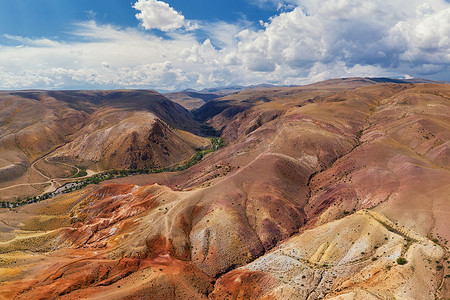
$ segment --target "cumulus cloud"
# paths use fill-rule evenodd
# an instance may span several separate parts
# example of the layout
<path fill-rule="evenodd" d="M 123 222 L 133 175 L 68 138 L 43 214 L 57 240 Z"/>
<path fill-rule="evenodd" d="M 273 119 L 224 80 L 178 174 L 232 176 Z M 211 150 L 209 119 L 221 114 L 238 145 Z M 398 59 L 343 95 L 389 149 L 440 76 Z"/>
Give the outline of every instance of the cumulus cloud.
<path fill-rule="evenodd" d="M 450 51 L 449 39 L 450 35 L 450 4 L 440 0 L 431 0 L 426 2 L 415 0 L 410 1 L 398 0 L 387 2 L 379 0 L 325 0 L 321 1 L 311 0 L 303 0 L 294 10 L 280 14 L 263 23 L 264 29 L 256 31 L 244 30 L 236 36 L 242 40 L 235 50 L 248 70 L 274 72 L 278 70 L 294 69 L 300 78 L 307 70 L 309 79 L 314 76 L 314 67 L 318 65 L 329 66 L 329 77 L 336 74 L 333 70 L 336 63 L 343 66 L 342 70 L 351 70 L 350 74 L 366 74 L 361 69 L 354 66 L 361 66 L 371 70 L 373 75 L 410 73 L 423 74 L 431 74 L 440 72 L 449 79 Z M 274 64 L 277 67 L 266 67 Z"/>
<path fill-rule="evenodd" d="M 262 22 L 264 26 L 246 23 L 232 24 L 221 22 L 209 23 L 199 22 L 199 31 L 178 30 L 188 24 L 182 15 L 167 5 L 161 5 L 160 1 L 138 0 L 141 14 L 149 15 L 145 9 L 156 3 L 171 17 L 167 22 L 153 19 L 144 25 L 144 16 L 139 17 L 143 26 L 165 30 L 167 38 L 162 38 L 149 31 L 143 31 L 136 28 L 118 28 L 108 25 L 99 25 L 93 20 L 77 24 L 73 34 L 79 38 L 78 42 L 66 42 L 43 38 L 32 38 L 12 36 L 3 36 L 8 42 L 0 47 L 0 89 L 43 88 L 154 88 L 160 90 L 209 87 L 221 85 L 269 83 L 278 84 L 302 84 L 335 77 L 368 76 L 413 77 L 425 77 L 450 81 L 450 4 L 443 0 L 392 0 L 388 2 L 380 0 L 301 0 L 293 10 L 280 12 L 275 16 Z"/>
<path fill-rule="evenodd" d="M 120 87 L 135 88 L 142 87 L 166 90 L 173 89 L 187 83 L 187 78 L 193 78 L 183 74 L 191 70 L 173 66 L 179 62 L 176 58 L 182 50 L 197 44 L 196 40 L 191 36 L 187 35 L 171 40 L 164 40 L 159 37 L 145 34 L 135 29 L 121 29 L 106 25 L 101 26 L 93 21 L 77 24 L 77 30 L 73 33 L 81 38 L 80 42 L 67 43 L 54 41 L 50 43 L 39 39 L 21 39 L 14 37 L 15 41 L 19 40 L 22 47 L 12 46 L 0 46 L 0 88 L 6 89 L 39 88 L 109 88 Z"/>
<path fill-rule="evenodd" d="M 164 31 L 169 31 L 177 29 L 184 27 L 190 30 L 194 29 L 197 26 L 189 21 L 186 21 L 184 16 L 173 8 L 169 6 L 166 2 L 154 0 L 139 0 L 132 6 L 141 13 L 136 14 L 136 18 L 140 20 L 143 27 L 148 30 L 153 29 L 158 29 Z"/>

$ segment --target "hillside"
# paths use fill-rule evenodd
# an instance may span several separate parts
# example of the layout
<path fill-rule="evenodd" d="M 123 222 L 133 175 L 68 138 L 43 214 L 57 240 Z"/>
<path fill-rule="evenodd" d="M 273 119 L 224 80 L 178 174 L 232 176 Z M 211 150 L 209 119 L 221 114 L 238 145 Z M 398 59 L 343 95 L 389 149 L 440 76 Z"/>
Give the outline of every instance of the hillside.
<path fill-rule="evenodd" d="M 125 299 L 447 299 L 450 294 L 450 281 L 448 243 L 450 236 L 449 200 L 450 190 L 450 85 L 430 83 L 399 83 L 362 78 L 332 80 L 299 87 L 262 87 L 210 100 L 194 112 L 197 119 L 207 122 L 220 132 L 227 146 L 209 154 L 196 165 L 185 171 L 134 176 L 87 186 L 81 190 L 20 208 L 0 210 L 0 298 Z M 121 122 L 106 121 L 125 113 L 128 128 L 141 128 L 153 132 L 160 130 L 167 136 L 168 151 L 178 157 L 189 150 L 178 145 L 201 145 L 202 138 L 182 136 L 183 129 L 200 127 L 184 110 L 172 104 L 180 115 L 167 116 L 149 109 L 128 111 L 119 104 L 105 107 L 93 100 L 68 105 L 66 100 L 53 102 L 65 108 L 58 111 L 72 114 L 74 124 L 83 123 L 76 131 L 68 132 L 70 140 L 51 154 L 49 161 L 77 159 L 107 163 L 128 163 L 128 153 L 149 148 L 139 134 L 128 134 Z M 113 134 L 128 151 L 113 154 L 106 145 L 115 148 Z M 44 149 L 66 138 L 55 135 L 46 145 L 29 149 Z M 23 156 L 25 170 L 33 162 Z M 13 158 L 16 152 L 4 152 Z M 66 123 L 55 123 L 62 128 Z"/>
<path fill-rule="evenodd" d="M 40 91 L 6 92 L 0 93 L 0 128 L 3 133 L 0 139 L 0 182 L 1 200 L 19 197 L 34 196 L 63 183 L 82 168 L 87 168 L 91 173 L 114 168 L 121 169 L 168 166 L 188 159 L 195 153 L 196 149 L 208 146 L 208 141 L 200 136 L 200 125 L 188 111 L 154 91 Z"/>
<path fill-rule="evenodd" d="M 182 91 L 176 92 L 164 93 L 163 95 L 169 99 L 179 104 L 189 110 L 194 110 L 199 108 L 209 101 L 226 96 L 231 94 L 235 94 L 243 90 L 257 89 L 264 87 L 276 87 L 272 85 L 263 84 L 258 85 L 244 86 L 233 86 L 212 88 L 208 89 L 204 89 L 200 91 L 189 89 Z"/>

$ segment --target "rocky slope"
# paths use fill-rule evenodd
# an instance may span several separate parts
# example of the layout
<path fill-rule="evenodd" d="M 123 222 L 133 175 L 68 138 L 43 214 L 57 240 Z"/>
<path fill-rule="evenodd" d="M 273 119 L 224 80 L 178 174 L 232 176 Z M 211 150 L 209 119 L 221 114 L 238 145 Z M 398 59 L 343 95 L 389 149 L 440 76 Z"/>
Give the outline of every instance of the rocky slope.
<path fill-rule="evenodd" d="M 214 125 L 228 142 L 227 147 L 210 154 L 201 162 L 188 170 L 177 173 L 145 175 L 120 179 L 14 210 L 1 210 L 0 275 L 0 298 L 91 298 L 252 299 L 446 299 L 449 295 L 448 261 L 450 172 L 448 162 L 450 128 L 449 85 L 380 83 L 365 79 L 345 79 L 292 88 L 266 88 L 211 101 L 224 109 L 201 107 L 201 117 Z"/>

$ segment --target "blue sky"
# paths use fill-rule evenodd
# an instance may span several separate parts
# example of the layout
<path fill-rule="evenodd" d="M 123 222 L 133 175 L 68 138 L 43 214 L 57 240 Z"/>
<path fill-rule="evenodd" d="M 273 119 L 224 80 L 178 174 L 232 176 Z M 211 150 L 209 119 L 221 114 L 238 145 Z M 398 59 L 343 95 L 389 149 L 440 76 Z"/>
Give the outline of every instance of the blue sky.
<path fill-rule="evenodd" d="M 247 1 L 175 0 L 166 1 L 148 0 L 0 0 L 0 89 L 26 89 L 31 88 L 58 89 L 152 88 L 162 91 L 209 87 L 239 84 L 243 85 L 263 83 L 282 84 L 302 84 L 337 77 L 363 76 L 418 77 L 450 81 L 450 3 L 444 0 L 393 0 L 388 2 L 381 0 L 251 0 Z"/>
<path fill-rule="evenodd" d="M 99 24 L 109 24 L 121 27 L 139 27 L 139 20 L 135 17 L 136 11 L 133 7 L 133 1 L 125 0 L 20 0 L 11 1 L 0 0 L 0 34 L 31 37 L 50 37 L 62 40 L 73 40 L 74 36 L 69 33 L 74 29 L 74 24 L 89 20 L 94 20 Z M 248 1 L 238 1 L 234 0 L 226 1 L 196 0 L 165 1 L 188 19 L 215 22 L 241 23 L 248 22 L 248 24 L 258 25 L 260 20 L 267 20 L 278 13 L 276 2 L 261 3 Z M 154 34 L 163 35 L 158 31 L 153 31 Z"/>
<path fill-rule="evenodd" d="M 0 0 L 0 33 L 7 34 L 34 37 L 67 37 L 66 33 L 72 29 L 74 23 L 86 20 L 91 17 L 90 12 L 96 12 L 95 18 L 101 22 L 110 23 L 122 26 L 137 26 L 139 23 L 134 16 L 135 12 L 131 5 L 131 1 L 103 0 L 78 0 L 74 1 L 70 0 L 18 0 L 12 1 L 4 0 Z"/>
<path fill-rule="evenodd" d="M 66 34 L 72 29 L 74 23 L 93 18 L 100 23 L 109 24 L 125 27 L 136 27 L 140 23 L 135 17 L 136 11 L 132 6 L 133 2 L 128 0 L 18 0 L 12 1 L 0 0 L 0 27 L 1 33 L 6 34 L 25 36 L 56 36 L 68 38 Z M 261 19 L 267 19 L 277 13 L 276 5 L 272 4 L 262 5 L 255 5 L 248 1 L 241 1 L 181 0 L 176 1 L 165 1 L 171 6 L 182 13 L 188 19 L 216 21 L 236 22 L 247 20 L 257 23 Z"/>

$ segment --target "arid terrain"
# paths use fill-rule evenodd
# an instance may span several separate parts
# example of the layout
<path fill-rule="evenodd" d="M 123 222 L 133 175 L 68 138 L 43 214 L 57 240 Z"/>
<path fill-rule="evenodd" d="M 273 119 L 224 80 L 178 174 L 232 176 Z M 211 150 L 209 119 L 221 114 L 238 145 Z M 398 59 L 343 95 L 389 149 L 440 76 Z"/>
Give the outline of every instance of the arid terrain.
<path fill-rule="evenodd" d="M 191 112 L 153 91 L 54 92 L 36 91 L 0 93 L 0 200 L 39 193 L 72 177 L 81 167 L 93 173 L 102 170 L 169 166 L 190 159 L 199 148 L 208 148 L 210 142 L 201 129 L 207 124 L 213 127 L 227 145 L 207 154 L 200 162 L 183 171 L 131 176 L 107 181 L 36 203 L 8 209 L 0 209 L 0 299 L 350 299 L 450 299 L 450 85 L 415 81 L 408 83 L 387 79 L 343 78 L 297 87 L 258 87 L 207 100 L 199 106 L 189 98 L 187 108 L 199 107 Z"/>
<path fill-rule="evenodd" d="M 44 91 L 0 92 L 0 128 L 2 132 L 0 139 L 0 201 L 11 200 L 38 195 L 46 191 L 50 191 L 67 182 L 82 169 L 89 175 L 104 170 L 169 166 L 187 160 L 195 153 L 196 149 L 208 147 L 210 141 L 200 136 L 200 125 L 186 109 L 172 102 L 155 91 L 136 91 L 119 90 L 117 91 L 62 91 L 48 92 Z"/>

